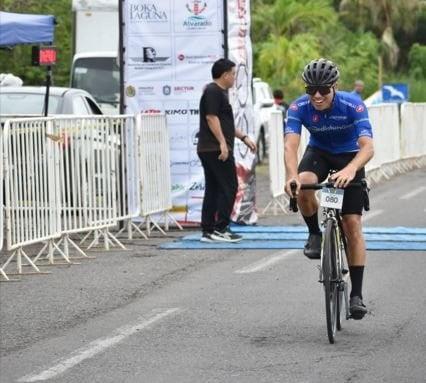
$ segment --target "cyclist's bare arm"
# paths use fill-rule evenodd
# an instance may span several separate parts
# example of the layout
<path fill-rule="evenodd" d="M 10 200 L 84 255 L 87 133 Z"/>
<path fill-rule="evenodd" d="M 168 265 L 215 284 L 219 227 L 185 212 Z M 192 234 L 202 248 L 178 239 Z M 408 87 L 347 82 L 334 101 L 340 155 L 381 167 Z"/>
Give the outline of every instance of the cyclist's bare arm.
<path fill-rule="evenodd" d="M 346 167 L 332 175 L 331 179 L 335 181 L 335 187 L 345 187 L 353 180 L 355 176 L 357 171 L 364 167 L 373 156 L 374 152 L 373 138 L 366 136 L 362 136 L 358 138 L 358 142 L 360 149 L 356 155 L 352 160 Z"/>
<path fill-rule="evenodd" d="M 290 187 L 290 183 L 296 180 L 297 186 L 296 196 L 300 188 L 300 182 L 299 182 L 297 169 L 298 165 L 298 157 L 297 153 L 300 143 L 300 135 L 295 133 L 289 133 L 284 136 L 284 156 L 286 175 L 286 185 L 285 189 L 288 195 L 293 196 Z"/>

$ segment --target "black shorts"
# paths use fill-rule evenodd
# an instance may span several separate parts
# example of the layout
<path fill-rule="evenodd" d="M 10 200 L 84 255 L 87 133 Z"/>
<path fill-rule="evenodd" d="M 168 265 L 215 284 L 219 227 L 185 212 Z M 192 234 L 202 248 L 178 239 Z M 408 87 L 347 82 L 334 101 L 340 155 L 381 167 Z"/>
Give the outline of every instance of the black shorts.
<path fill-rule="evenodd" d="M 326 179 L 331 169 L 338 171 L 344 168 L 355 156 L 357 152 L 351 152 L 339 154 L 334 154 L 323 151 L 319 149 L 308 146 L 299 165 L 298 170 L 299 173 L 307 171 L 312 172 L 316 174 L 320 183 Z M 341 211 L 342 215 L 347 214 L 355 214 L 362 215 L 363 205 L 363 191 L 361 187 L 346 188 L 345 190 L 342 209 Z M 365 169 L 363 168 L 357 172 L 353 181 L 358 182 L 365 178 Z"/>

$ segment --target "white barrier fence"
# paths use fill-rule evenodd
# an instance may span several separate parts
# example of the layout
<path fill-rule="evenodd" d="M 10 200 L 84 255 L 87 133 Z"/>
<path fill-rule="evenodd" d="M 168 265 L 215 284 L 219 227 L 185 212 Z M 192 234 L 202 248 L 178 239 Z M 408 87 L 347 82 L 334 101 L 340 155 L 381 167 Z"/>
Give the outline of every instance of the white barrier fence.
<path fill-rule="evenodd" d="M 4 232 L 3 228 L 4 228 L 3 224 L 4 210 L 3 212 L 4 205 L 3 200 L 4 202 L 3 190 L 4 192 L 3 176 L 4 170 L 4 166 L 0 166 L 0 229 L 0 250 L 2 249 L 3 245 L 3 238 Z M 0 133 L 0 159 L 2 164 L 4 164 L 5 160 L 3 156 L 3 135 L 1 131 Z"/>
<path fill-rule="evenodd" d="M 375 154 L 366 166 L 366 170 L 373 180 L 376 181 L 383 177 L 389 177 L 393 175 L 395 166 L 397 166 L 397 161 L 401 158 L 400 153 L 400 133 L 399 106 L 396 104 L 383 104 L 381 105 L 373 105 L 368 108 L 369 116 L 373 130 Z M 394 167 L 383 167 L 384 164 L 394 164 Z"/>
<path fill-rule="evenodd" d="M 282 212 L 287 212 L 286 205 L 286 200 L 283 193 L 285 185 L 285 169 L 284 165 L 283 124 L 283 116 L 282 111 L 272 111 L 269 123 L 269 141 L 268 145 L 269 157 L 268 161 L 269 163 L 270 188 L 272 199 L 266 206 L 261 214 L 265 214 L 271 207 L 273 210 L 275 216 L 279 207 Z"/>
<path fill-rule="evenodd" d="M 177 226 L 181 228 L 178 223 L 168 212 L 172 207 L 171 193 L 163 193 L 162 190 L 171 190 L 170 158 L 169 141 L 169 134 L 165 115 L 148 115 L 145 114 L 136 116 L 140 126 L 141 158 L 140 162 L 141 170 L 141 215 L 146 218 L 147 229 L 149 234 L 152 227 L 156 227 L 161 233 L 165 234 L 154 215 L 163 212 L 165 213 L 165 223 L 167 229 L 169 220 L 172 220 Z"/>
<path fill-rule="evenodd" d="M 4 166 L 1 165 L 0 168 L 0 252 L 3 246 L 4 226 L 3 219 L 4 221 L 4 202 L 3 204 L 4 198 L 3 192 L 4 190 L 3 176 L 4 170 Z M 0 133 L 0 159 L 2 164 L 4 164 L 5 160 L 3 156 L 3 135 L 1 131 Z M 4 277 L 3 278 L 7 280 L 9 279 L 4 271 L 2 267 L 0 267 L 0 275 Z"/>
<path fill-rule="evenodd" d="M 412 158 L 417 159 L 426 154 L 426 103 L 406 103 L 401 106 L 401 158 L 406 159 Z"/>
<path fill-rule="evenodd" d="M 52 245 L 52 240 L 61 236 L 60 226 L 59 163 L 60 152 L 56 143 L 51 138 L 53 134 L 52 118 L 40 118 L 31 120 L 19 119 L 12 121 L 6 121 L 3 132 L 3 140 L 5 179 L 5 212 L 7 249 L 14 251 L 2 267 L 4 271 L 12 259 L 16 256 L 17 267 L 18 273 L 22 273 L 23 260 L 26 260 L 35 272 L 41 272 L 23 250 L 23 247 L 39 242 L 48 242 Z"/>
<path fill-rule="evenodd" d="M 69 256 L 68 250 L 70 245 L 84 257 L 88 257 L 70 237 L 71 234 L 86 232 L 94 233 L 94 238 L 88 248 L 98 243 L 99 238 L 103 239 L 106 249 L 114 243 L 124 248 L 122 244 L 110 233 L 109 229 L 116 225 L 118 221 L 118 193 L 120 174 L 117 158 L 121 151 L 121 124 L 112 121 L 109 117 L 98 116 L 81 118 L 63 117 L 54 119 L 54 135 L 61 149 L 60 164 L 61 214 L 62 219 L 61 224 L 62 241 L 64 245 L 65 258 Z"/>
<path fill-rule="evenodd" d="M 373 130 L 375 151 L 374 158 L 366 165 L 367 177 L 372 182 L 378 182 L 384 178 L 388 178 L 397 173 L 405 172 L 417 167 L 426 166 L 426 103 L 403 103 L 400 112 L 398 104 L 384 104 L 372 106 L 368 108 L 370 118 Z M 269 147 L 270 163 L 270 186 L 273 199 L 265 208 L 264 213 L 274 203 L 282 204 L 282 200 L 286 199 L 284 190 L 285 180 L 283 128 L 282 121 L 273 113 L 269 124 L 271 141 Z M 298 156 L 302 156 L 309 138 L 309 133 L 303 128 Z"/>
<path fill-rule="evenodd" d="M 146 219 L 148 233 L 153 222 L 150 216 L 154 213 L 166 212 L 171 208 L 170 167 L 168 132 L 165 116 L 142 115 L 137 117 L 129 116 L 64 117 L 8 120 L 1 133 L 2 147 L 4 151 L 4 182 L 6 190 L 5 213 L 7 232 L 6 240 L 7 250 L 13 252 L 0 269 L 0 273 L 7 279 L 5 269 L 15 257 L 18 274 L 23 274 L 22 266 L 30 265 L 36 272 L 40 272 L 36 264 L 47 248 L 48 252 L 46 257 L 50 264 L 54 263 L 53 254 L 57 252 L 67 263 L 71 263 L 69 253 L 70 244 L 82 256 L 87 257 L 84 251 L 69 237 L 78 233 L 87 232 L 95 234 L 89 248 L 103 238 L 107 250 L 113 243 L 125 248 L 109 230 L 119 222 L 141 216 Z M 35 243 L 45 243 L 33 261 L 26 254 L 22 248 Z M 164 232 L 158 224 L 154 222 L 159 229 Z"/>

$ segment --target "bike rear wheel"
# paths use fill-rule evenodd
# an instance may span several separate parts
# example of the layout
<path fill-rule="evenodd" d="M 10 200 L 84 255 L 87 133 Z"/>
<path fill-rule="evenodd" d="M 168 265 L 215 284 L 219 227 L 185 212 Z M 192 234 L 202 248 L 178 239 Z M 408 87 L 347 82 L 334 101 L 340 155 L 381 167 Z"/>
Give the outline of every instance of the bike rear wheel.
<path fill-rule="evenodd" d="M 337 281 L 337 268 L 336 259 L 338 255 L 338 251 L 336 241 L 336 225 L 332 219 L 327 219 L 322 250 L 322 273 L 325 297 L 326 320 L 327 326 L 327 332 L 330 343 L 334 343 L 340 307 L 338 286 Z"/>

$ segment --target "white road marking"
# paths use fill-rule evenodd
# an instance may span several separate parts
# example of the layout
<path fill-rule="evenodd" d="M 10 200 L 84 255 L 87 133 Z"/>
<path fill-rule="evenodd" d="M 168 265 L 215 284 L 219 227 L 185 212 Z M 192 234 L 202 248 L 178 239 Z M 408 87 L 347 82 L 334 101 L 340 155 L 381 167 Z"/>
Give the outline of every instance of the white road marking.
<path fill-rule="evenodd" d="M 379 209 L 366 213 L 362 220 L 363 222 L 368 221 L 368 220 L 373 218 L 383 213 L 384 211 L 380 209 Z"/>
<path fill-rule="evenodd" d="M 280 252 L 264 258 L 260 260 L 245 267 L 235 271 L 234 273 L 239 274 L 253 273 L 262 270 L 279 262 L 291 255 L 301 251 L 299 250 L 289 250 L 291 251 Z"/>
<path fill-rule="evenodd" d="M 143 320 L 135 325 L 120 327 L 110 337 L 100 338 L 90 343 L 86 346 L 71 353 L 69 357 L 59 360 L 56 365 L 38 374 L 25 376 L 19 379 L 18 382 L 36 382 L 51 379 L 61 374 L 86 359 L 92 358 L 95 355 L 104 351 L 108 348 L 114 346 L 136 332 L 142 330 L 171 314 L 181 310 L 178 308 L 172 308 L 158 313 L 152 313 L 150 318 L 143 317 Z"/>
<path fill-rule="evenodd" d="M 399 199 L 404 200 L 409 199 L 424 191 L 426 191 L 426 186 L 422 186 L 410 191 L 412 192 L 407 193 L 399 198 Z"/>

